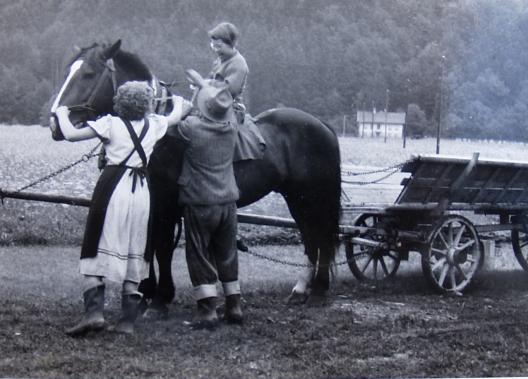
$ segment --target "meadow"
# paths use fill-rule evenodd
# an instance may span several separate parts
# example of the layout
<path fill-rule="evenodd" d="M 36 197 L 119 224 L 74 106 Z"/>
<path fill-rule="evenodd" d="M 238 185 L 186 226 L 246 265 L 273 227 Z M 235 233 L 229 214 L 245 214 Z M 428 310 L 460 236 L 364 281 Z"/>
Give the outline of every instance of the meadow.
<path fill-rule="evenodd" d="M 128 338 L 108 332 L 76 339 L 66 337 L 63 330 L 75 321 L 82 307 L 81 294 L 82 282 L 77 270 L 79 249 L 86 215 L 86 208 L 10 199 L 5 199 L 0 211 L 0 279 L 2 286 L 0 301 L 0 377 L 87 377 L 173 378 L 206 377 L 231 378 L 266 377 L 300 378 L 311 377 L 404 377 L 515 376 L 527 374 L 528 328 L 523 310 L 528 306 L 526 275 L 514 260 L 510 247 L 497 249 L 491 270 L 484 270 L 464 297 L 439 295 L 430 288 L 421 272 L 417 253 L 401 266 L 395 281 L 376 286 L 356 282 L 346 264 L 337 266 L 326 307 L 310 305 L 292 306 L 284 302 L 302 268 L 277 264 L 240 253 L 240 279 L 243 286 L 246 321 L 242 327 L 223 325 L 213 332 L 195 331 L 188 327 L 194 304 L 182 246 L 177 247 L 172 268 L 177 290 L 167 320 L 139 320 L 136 337 Z M 95 140 L 80 143 L 54 142 L 44 127 L 0 126 L 1 143 L 0 188 L 15 190 L 78 159 L 95 145 Z M 406 150 L 401 148 L 401 141 L 379 141 L 341 137 L 342 162 L 346 170 L 358 172 L 400 164 L 414 154 L 433 154 L 436 141 L 429 139 L 408 141 Z M 303 252 L 296 232 L 290 229 L 240 225 L 240 232 L 256 253 L 292 262 L 303 262 Z M 33 192 L 89 197 L 98 175 L 95 158 L 29 190 Z M 470 156 L 475 150 L 487 158 L 528 160 L 525 144 L 463 141 L 442 141 L 442 154 Z M 398 189 L 399 176 L 395 175 L 380 184 L 367 186 L 343 185 L 350 200 L 388 202 Z M 241 211 L 269 215 L 288 216 L 283 200 L 275 193 Z M 105 317 L 112 323 L 119 317 L 120 286 L 109 283 Z M 344 256 L 341 246 L 337 261 L 342 263 Z"/>
<path fill-rule="evenodd" d="M 96 140 L 73 143 L 64 141 L 58 142 L 52 140 L 48 129 L 40 126 L 0 125 L 1 146 L 0 153 L 0 189 L 14 191 L 79 159 L 97 144 Z M 87 210 L 81 207 L 9 199 L 5 199 L 0 211 L 0 245 L 11 245 L 38 244 L 57 245 L 80 244 Z M 359 172 L 396 165 L 417 154 L 435 154 L 436 140 L 431 138 L 407 140 L 406 148 L 402 148 L 402 140 L 389 139 L 385 141 L 365 138 L 340 137 L 342 163 L 346 171 Z M 95 157 L 65 172 L 28 189 L 25 191 L 89 198 L 99 174 Z M 470 157 L 473 152 L 479 152 L 482 158 L 528 161 L 528 150 L 525 143 L 460 140 L 441 140 L 440 154 Z M 364 186 L 344 184 L 343 189 L 349 201 L 357 205 L 371 201 L 374 197 L 378 203 L 391 203 L 399 192 L 400 175 L 396 175 L 374 185 Z M 241 233 L 249 242 L 284 243 L 299 242 L 298 236 L 291 230 L 282 231 L 275 228 L 263 228 L 242 224 Z M 284 217 L 289 217 L 289 213 L 281 196 L 273 193 L 256 203 L 241 209 L 242 212 Z M 362 180 L 373 180 L 381 175 L 358 176 Z"/>

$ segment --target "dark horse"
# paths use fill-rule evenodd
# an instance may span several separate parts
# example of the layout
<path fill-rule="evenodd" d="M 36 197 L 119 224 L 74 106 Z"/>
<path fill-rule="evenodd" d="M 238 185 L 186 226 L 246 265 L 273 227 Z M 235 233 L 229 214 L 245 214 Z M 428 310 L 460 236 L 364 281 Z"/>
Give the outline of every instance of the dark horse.
<path fill-rule="evenodd" d="M 256 122 L 268 146 L 262 160 L 239 161 L 234 164 L 236 179 L 241 195 L 237 205 L 243 207 L 260 199 L 272 191 L 282 193 L 291 213 L 299 228 L 305 248 L 305 254 L 312 265 L 293 288 L 292 295 L 305 301 L 309 294 L 324 295 L 329 287 L 330 275 L 330 266 L 334 259 L 337 239 L 341 190 L 339 146 L 335 133 L 326 125 L 316 118 L 302 111 L 290 108 L 267 110 L 256 117 Z M 155 87 L 161 85 L 143 62 L 136 55 L 120 50 L 120 40 L 112 45 L 94 45 L 80 50 L 68 66 L 68 74 L 51 110 L 52 114 L 57 106 L 64 105 L 70 107 L 72 123 L 81 125 L 87 120 L 113 112 L 112 98 L 118 85 L 130 80 L 150 81 Z M 157 288 L 154 268 L 151 264 L 151 277 L 141 284 L 145 297 L 153 299 L 150 305 L 164 309 L 174 296 L 174 288 L 171 270 L 175 226 L 181 220 L 182 208 L 177 204 L 178 194 L 177 180 L 181 170 L 183 146 L 170 137 L 164 137 L 156 147 L 150 161 L 152 185 L 152 204 L 154 215 L 154 241 L 155 255 L 159 265 L 159 280 Z M 54 140 L 63 140 L 60 130 L 56 128 L 52 118 L 51 127 Z M 166 111 L 171 111 L 172 105 L 169 100 Z"/>

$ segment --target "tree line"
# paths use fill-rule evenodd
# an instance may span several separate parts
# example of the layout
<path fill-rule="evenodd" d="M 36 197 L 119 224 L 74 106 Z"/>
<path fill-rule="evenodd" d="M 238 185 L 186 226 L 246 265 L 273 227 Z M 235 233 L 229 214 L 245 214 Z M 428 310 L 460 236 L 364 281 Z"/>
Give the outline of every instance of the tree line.
<path fill-rule="evenodd" d="M 250 68 L 247 100 L 252 114 L 279 106 L 289 106 L 303 109 L 331 123 L 347 115 L 354 120 L 356 110 L 385 109 L 392 111 L 408 111 L 408 126 L 411 133 L 434 134 L 437 123 L 441 124 L 444 136 L 513 139 L 527 140 L 526 126 L 528 79 L 525 69 L 528 58 L 526 35 L 528 30 L 528 12 L 524 2 L 516 0 L 390 0 L 151 0 L 41 0 L 0 0 L 0 110 L 0 122 L 33 124 L 46 119 L 47 103 L 62 81 L 66 63 L 73 54 L 72 46 L 88 46 L 95 42 L 112 42 L 122 38 L 124 50 L 137 53 L 161 80 L 176 83 L 176 92 L 188 94 L 184 71 L 189 67 L 207 75 L 214 57 L 209 49 L 207 31 L 219 21 L 231 21 L 240 28 L 239 49 L 246 58 Z"/>

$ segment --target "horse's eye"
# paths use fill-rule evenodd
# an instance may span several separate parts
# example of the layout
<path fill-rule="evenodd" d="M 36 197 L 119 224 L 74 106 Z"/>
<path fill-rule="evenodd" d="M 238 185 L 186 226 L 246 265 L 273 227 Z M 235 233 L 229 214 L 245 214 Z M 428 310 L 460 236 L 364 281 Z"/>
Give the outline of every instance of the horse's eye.
<path fill-rule="evenodd" d="M 83 72 L 83 77 L 88 78 L 90 78 L 94 76 L 95 74 L 95 72 L 91 70 L 86 70 L 88 71 Z"/>

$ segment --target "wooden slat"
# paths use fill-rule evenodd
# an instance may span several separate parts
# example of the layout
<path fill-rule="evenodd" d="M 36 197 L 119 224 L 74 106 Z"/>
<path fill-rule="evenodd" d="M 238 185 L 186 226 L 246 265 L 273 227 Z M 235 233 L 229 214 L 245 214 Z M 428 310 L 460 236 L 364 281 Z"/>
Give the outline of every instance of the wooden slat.
<path fill-rule="evenodd" d="M 512 177 L 504 187 L 502 190 L 492 202 L 494 204 L 500 203 L 500 201 L 505 195 L 510 188 L 520 175 L 522 171 L 523 170 L 519 169 L 518 170 L 517 169 Z"/>
<path fill-rule="evenodd" d="M 490 185 L 496 178 L 502 170 L 502 168 L 498 167 L 496 167 L 492 172 L 492 173 L 488 179 L 484 184 L 475 197 L 471 202 L 471 203 L 475 203 L 479 202 L 477 200 L 481 197 L 484 192 L 488 190 L 488 188 Z"/>
<path fill-rule="evenodd" d="M 428 203 L 430 201 L 432 193 L 435 188 L 439 188 L 443 180 L 445 180 L 448 174 L 454 166 L 453 164 L 448 164 L 444 169 L 444 170 L 438 179 L 435 181 L 434 188 L 430 188 L 430 189 L 424 200 L 424 203 Z"/>

